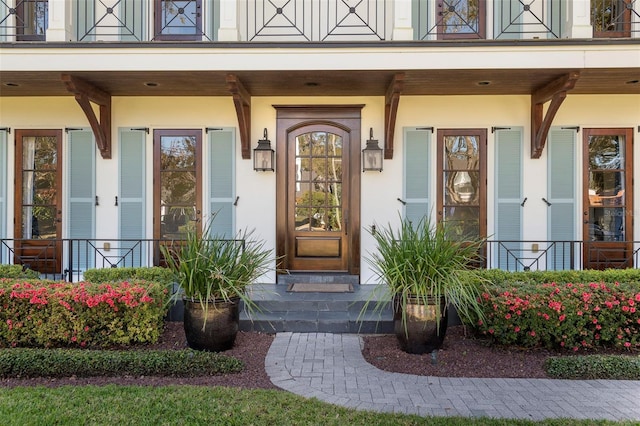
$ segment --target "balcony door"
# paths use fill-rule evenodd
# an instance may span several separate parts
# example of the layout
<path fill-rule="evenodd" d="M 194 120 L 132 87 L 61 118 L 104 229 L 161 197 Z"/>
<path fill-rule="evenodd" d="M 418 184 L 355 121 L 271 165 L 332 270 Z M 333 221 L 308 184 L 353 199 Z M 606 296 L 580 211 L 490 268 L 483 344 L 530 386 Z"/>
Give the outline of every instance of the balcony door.
<path fill-rule="evenodd" d="M 48 24 L 48 0 L 18 0 L 15 4 L 15 8 L 10 10 L 15 11 L 15 25 L 18 41 L 44 41 L 46 37 L 46 31 Z M 7 2 L 0 2 L 0 5 L 5 4 Z"/>
<path fill-rule="evenodd" d="M 630 37 L 631 33 L 631 28 L 632 14 L 637 18 L 639 12 L 633 12 L 634 4 L 638 1 L 634 0 L 591 0 L 591 23 L 593 27 L 593 34 L 594 38 L 609 38 Z"/>
<path fill-rule="evenodd" d="M 437 162 L 438 168 L 437 207 L 438 221 L 447 224 L 451 237 L 461 241 L 486 237 L 486 129 L 440 129 L 438 133 L 438 155 Z"/>
<path fill-rule="evenodd" d="M 584 267 L 588 269 L 599 269 L 629 267 L 633 266 L 633 195 L 632 184 L 633 170 L 632 129 L 584 129 L 583 138 L 583 209 Z"/>
<path fill-rule="evenodd" d="M 172 40 L 176 41 L 193 40 L 202 40 L 202 0 L 154 0 L 155 28 L 155 40 Z"/>
<path fill-rule="evenodd" d="M 16 239 L 15 246 L 15 263 L 25 265 L 31 269 L 47 274 L 61 274 L 61 261 L 62 213 L 62 134 L 61 130 L 16 130 L 15 175 L 15 209 L 14 234 Z"/>
<path fill-rule="evenodd" d="M 437 14 L 436 18 L 438 31 L 438 39 L 485 39 L 485 0 L 440 0 L 435 3 L 437 3 Z"/>
<path fill-rule="evenodd" d="M 189 231 L 201 232 L 202 174 L 202 131 L 198 129 L 176 130 L 154 130 L 154 238 L 162 240 L 184 240 Z"/>

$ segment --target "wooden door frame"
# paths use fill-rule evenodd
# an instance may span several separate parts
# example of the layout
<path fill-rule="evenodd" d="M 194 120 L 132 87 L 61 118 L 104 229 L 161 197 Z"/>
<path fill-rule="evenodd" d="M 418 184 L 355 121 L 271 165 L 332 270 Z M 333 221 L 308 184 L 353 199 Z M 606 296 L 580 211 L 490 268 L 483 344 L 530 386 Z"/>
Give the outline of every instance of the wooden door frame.
<path fill-rule="evenodd" d="M 450 128 L 446 129 L 438 129 L 436 142 L 437 148 L 437 181 L 436 199 L 437 213 L 437 222 L 440 223 L 444 217 L 444 179 L 443 175 L 444 159 L 444 147 L 443 140 L 445 136 L 462 136 L 467 135 L 479 137 L 479 180 L 480 184 L 479 205 L 480 212 L 479 225 L 479 237 L 484 238 L 487 236 L 487 141 L 487 129 L 483 128 Z"/>
<path fill-rule="evenodd" d="M 17 241 L 14 248 L 17 256 L 23 258 L 22 264 L 26 264 L 24 257 L 30 257 L 28 247 L 35 247 L 38 259 L 33 262 L 42 261 L 43 252 L 45 262 L 52 258 L 49 253 L 52 247 L 56 252 L 52 254 L 55 267 L 54 274 L 62 273 L 62 238 L 63 196 L 62 176 L 63 172 L 63 142 L 61 129 L 15 129 L 15 148 L 14 171 L 16 191 L 14 201 L 14 237 Z M 24 168 L 22 139 L 25 137 L 55 137 L 57 141 L 56 176 L 56 239 L 52 245 L 51 240 L 23 239 L 22 227 L 23 173 Z M 32 242 L 25 245 L 26 240 Z"/>
<path fill-rule="evenodd" d="M 359 276 L 360 270 L 360 193 L 361 189 L 360 162 L 361 140 L 361 111 L 365 104 L 356 105 L 273 105 L 277 112 L 276 151 L 276 254 L 282 261 L 281 268 L 288 271 L 289 265 L 286 255 L 290 249 L 287 242 L 288 218 L 287 214 L 288 198 L 287 172 L 288 152 L 288 135 L 292 130 L 302 127 L 315 124 L 327 124 L 349 130 L 350 138 L 348 156 L 350 176 L 343 178 L 348 181 L 350 190 L 347 202 L 349 206 L 349 218 L 346 229 L 348 241 L 347 266 L 347 273 Z"/>
<path fill-rule="evenodd" d="M 584 245 L 583 256 L 583 268 L 587 268 L 591 264 L 597 264 L 600 262 L 592 261 L 590 254 L 591 254 L 591 244 L 607 244 L 611 246 L 619 246 L 624 253 L 626 260 L 627 266 L 633 267 L 633 259 L 631 258 L 633 251 L 634 204 L 633 193 L 633 135 L 634 133 L 632 128 L 584 128 L 582 138 L 582 215 L 582 232 Z M 624 241 L 620 242 L 593 242 L 588 240 L 589 236 L 590 203 L 588 191 L 589 189 L 589 172 L 588 145 L 590 136 L 611 136 L 614 135 L 625 135 L 624 156 L 625 163 L 623 168 L 625 175 L 625 190 L 624 194 L 625 200 L 625 216 Z"/>
<path fill-rule="evenodd" d="M 189 132 L 197 133 L 196 156 L 196 163 L 195 167 L 196 175 L 196 210 L 202 212 L 202 196 L 203 152 L 203 142 L 202 129 L 193 128 L 191 129 L 153 129 L 153 199 L 152 203 L 153 221 L 153 238 L 155 239 L 161 236 L 161 220 L 159 212 L 161 200 L 161 183 L 159 178 L 161 159 L 161 150 L 159 145 L 161 136 L 183 136 Z M 197 233 L 200 235 L 203 226 L 196 226 Z"/>

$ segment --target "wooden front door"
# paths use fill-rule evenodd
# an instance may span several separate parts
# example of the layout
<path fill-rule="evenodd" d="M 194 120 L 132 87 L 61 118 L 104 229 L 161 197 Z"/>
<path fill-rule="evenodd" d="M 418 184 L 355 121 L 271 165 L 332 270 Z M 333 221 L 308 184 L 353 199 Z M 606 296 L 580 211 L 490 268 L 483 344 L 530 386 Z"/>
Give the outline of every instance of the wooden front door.
<path fill-rule="evenodd" d="M 584 129 L 583 138 L 583 213 L 584 269 L 599 269 L 633 267 L 633 197 L 632 184 L 633 170 L 632 129 Z"/>
<path fill-rule="evenodd" d="M 15 246 L 15 263 L 25 265 L 31 269 L 47 274 L 60 274 L 62 261 L 62 177 L 62 130 L 16 130 L 15 175 L 15 216 L 14 234 L 16 239 Z"/>
<path fill-rule="evenodd" d="M 359 274 L 359 216 L 360 108 L 317 108 L 309 108 L 278 110 L 278 181 L 277 226 L 278 252 L 283 258 L 283 267 L 291 271 L 329 271 Z"/>
<path fill-rule="evenodd" d="M 202 131 L 199 129 L 173 130 L 154 130 L 154 238 L 162 240 L 184 240 L 189 231 L 201 232 L 202 172 Z"/>

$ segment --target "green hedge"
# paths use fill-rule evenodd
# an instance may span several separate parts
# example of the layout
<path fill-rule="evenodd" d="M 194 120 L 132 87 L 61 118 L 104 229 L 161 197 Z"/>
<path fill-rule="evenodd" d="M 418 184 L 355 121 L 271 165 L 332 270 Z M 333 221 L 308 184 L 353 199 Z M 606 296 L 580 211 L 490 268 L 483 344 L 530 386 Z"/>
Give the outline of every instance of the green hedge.
<path fill-rule="evenodd" d="M 74 283 L 34 280 L 0 279 L 0 347 L 94 347 L 156 342 L 161 334 L 167 309 L 169 295 L 166 286 L 160 283 L 144 281 L 128 281 L 109 283 L 94 283 L 86 282 Z"/>
<path fill-rule="evenodd" d="M 583 380 L 596 379 L 619 380 L 640 380 L 640 356 L 595 355 L 581 356 L 551 357 L 546 360 L 544 366 L 546 372 L 549 377 L 560 379 L 579 379 Z"/>
<path fill-rule="evenodd" d="M 121 268 L 111 268 L 89 269 L 85 271 L 83 275 L 85 280 L 96 283 L 112 282 L 128 280 L 136 280 L 153 281 L 167 285 L 173 283 L 173 274 L 170 269 L 161 267 L 125 267 Z"/>
<path fill-rule="evenodd" d="M 30 269 L 23 269 L 23 265 L 12 265 L 0 264 L 0 278 L 15 278 L 36 279 L 39 277 L 39 273 Z"/>
<path fill-rule="evenodd" d="M 512 272 L 496 269 L 478 271 L 481 277 L 489 281 L 490 284 L 501 287 L 519 283 L 524 284 L 563 283 L 585 283 L 598 282 L 613 283 L 617 282 L 622 283 L 633 283 L 640 284 L 640 269 L 619 269 L 597 270 L 574 270 L 552 271 L 538 271 Z"/>
<path fill-rule="evenodd" d="M 125 375 L 140 376 L 161 376 L 190 377 L 240 372 L 244 366 L 240 360 L 232 357 L 210 352 L 187 350 L 149 350 L 125 351 L 62 349 L 46 349 L 17 348 L 0 350 L 0 378 L 60 377 L 121 376 Z"/>

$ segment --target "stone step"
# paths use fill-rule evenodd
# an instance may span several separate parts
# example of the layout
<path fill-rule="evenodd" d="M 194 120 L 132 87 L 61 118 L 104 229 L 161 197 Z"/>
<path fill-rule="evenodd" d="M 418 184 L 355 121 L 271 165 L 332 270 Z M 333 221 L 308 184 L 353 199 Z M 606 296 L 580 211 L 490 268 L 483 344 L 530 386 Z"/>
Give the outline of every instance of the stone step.
<path fill-rule="evenodd" d="M 358 275 L 352 275 L 341 273 L 290 273 L 288 274 L 279 274 L 277 278 L 277 283 L 286 285 L 294 283 L 316 283 L 321 284 L 325 283 L 327 284 L 340 283 L 356 285 L 360 284 L 360 280 Z"/>
<path fill-rule="evenodd" d="M 240 319 L 240 329 L 244 331 L 279 332 L 315 332 L 378 334 L 393 332 L 393 316 L 389 302 L 384 302 L 383 309 L 375 310 L 376 300 L 375 286 L 355 284 L 353 293 L 295 293 L 287 292 L 288 285 L 282 283 L 273 285 L 264 284 L 252 286 L 250 293 L 251 300 L 256 304 L 258 310 L 248 313 L 242 308 Z"/>

